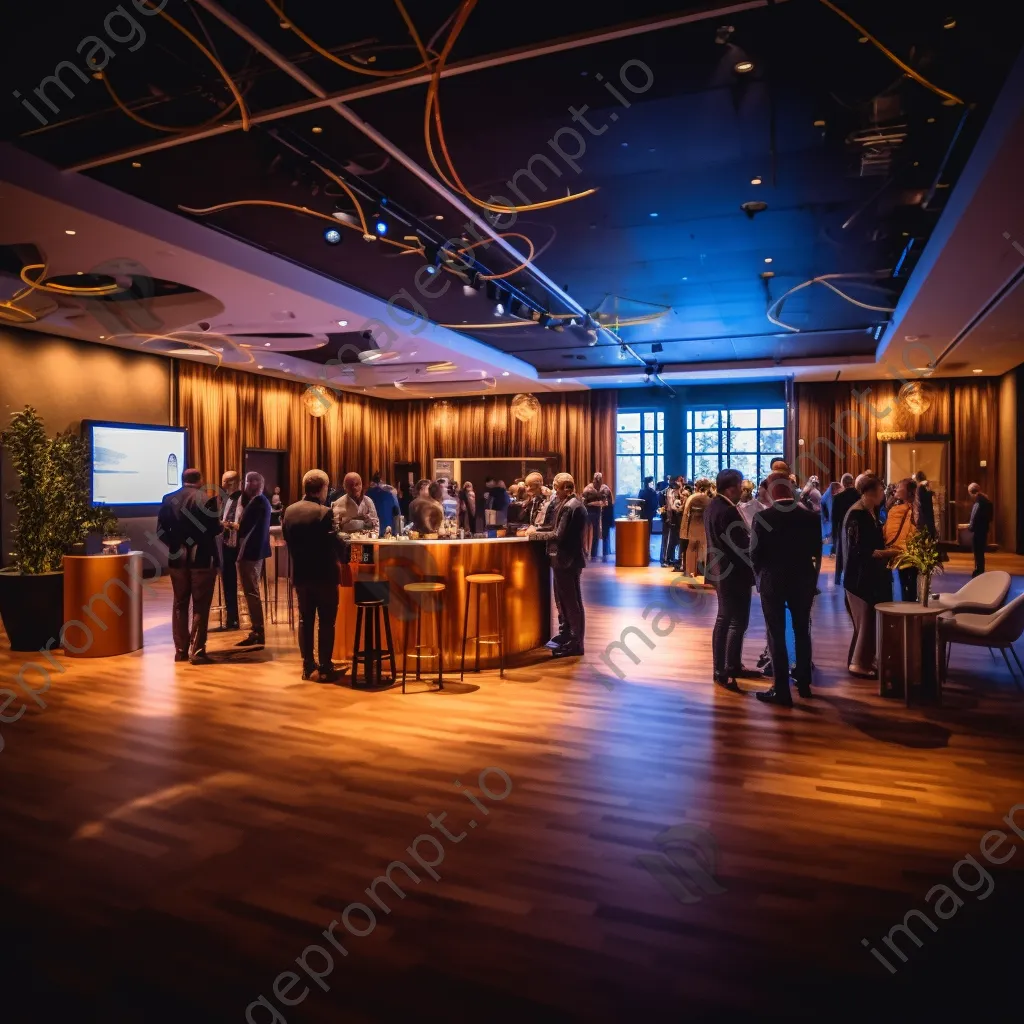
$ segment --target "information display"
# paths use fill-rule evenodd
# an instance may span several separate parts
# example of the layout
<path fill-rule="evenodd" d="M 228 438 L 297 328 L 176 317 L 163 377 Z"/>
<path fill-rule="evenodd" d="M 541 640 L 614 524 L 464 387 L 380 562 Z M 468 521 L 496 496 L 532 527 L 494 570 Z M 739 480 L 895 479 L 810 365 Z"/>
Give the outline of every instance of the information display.
<path fill-rule="evenodd" d="M 185 468 L 186 432 L 185 428 L 157 427 L 135 424 L 121 424 L 87 421 L 84 426 L 92 457 L 92 504 L 113 506 L 158 505 L 165 494 L 181 486 L 181 474 Z"/>

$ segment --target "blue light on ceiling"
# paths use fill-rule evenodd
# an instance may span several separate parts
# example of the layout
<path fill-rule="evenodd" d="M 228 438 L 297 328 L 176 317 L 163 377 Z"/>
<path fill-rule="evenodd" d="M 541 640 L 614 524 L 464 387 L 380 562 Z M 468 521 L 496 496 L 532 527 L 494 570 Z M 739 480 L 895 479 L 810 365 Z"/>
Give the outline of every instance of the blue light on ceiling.
<path fill-rule="evenodd" d="M 376 233 L 381 236 L 385 236 L 388 231 L 388 226 L 387 222 L 381 219 L 378 219 L 375 225 Z"/>

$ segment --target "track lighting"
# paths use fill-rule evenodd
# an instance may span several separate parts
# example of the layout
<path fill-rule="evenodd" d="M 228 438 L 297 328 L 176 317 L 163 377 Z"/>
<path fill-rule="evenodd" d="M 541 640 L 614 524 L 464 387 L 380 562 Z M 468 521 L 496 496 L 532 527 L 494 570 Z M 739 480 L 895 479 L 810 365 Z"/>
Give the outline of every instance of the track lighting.
<path fill-rule="evenodd" d="M 627 353 L 625 345 L 622 343 L 620 343 L 618 354 L 618 359 L 624 361 L 627 359 Z"/>
<path fill-rule="evenodd" d="M 734 26 L 728 25 L 722 25 L 716 30 L 715 41 L 717 45 L 725 45 L 729 43 L 735 31 Z"/>

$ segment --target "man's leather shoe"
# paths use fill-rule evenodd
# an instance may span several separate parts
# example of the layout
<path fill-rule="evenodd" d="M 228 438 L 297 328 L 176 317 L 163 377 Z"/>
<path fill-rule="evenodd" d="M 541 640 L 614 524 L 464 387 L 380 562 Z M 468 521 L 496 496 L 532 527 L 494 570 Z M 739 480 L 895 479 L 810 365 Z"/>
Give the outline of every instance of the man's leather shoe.
<path fill-rule="evenodd" d="M 556 649 L 566 644 L 571 638 L 565 634 L 560 633 L 552 637 L 545 645 L 547 647 L 551 649 Z"/>
<path fill-rule="evenodd" d="M 735 679 L 730 678 L 728 675 L 723 676 L 715 675 L 714 680 L 715 684 L 732 693 L 741 694 L 745 692 L 738 684 Z"/>
<path fill-rule="evenodd" d="M 213 660 L 204 649 L 194 652 L 190 657 L 190 663 L 194 665 L 199 665 L 214 664 Z"/>
<path fill-rule="evenodd" d="M 727 674 L 736 679 L 744 678 L 745 679 L 755 679 L 762 678 L 763 672 L 759 670 L 748 669 L 744 667 L 731 671 Z"/>
<path fill-rule="evenodd" d="M 261 634 L 254 632 L 250 632 L 246 637 L 234 646 L 241 648 L 253 648 L 265 646 L 265 637 Z"/>
<path fill-rule="evenodd" d="M 189 657 L 187 651 L 175 651 L 174 658 L 174 662 L 185 662 L 189 661 Z"/>
<path fill-rule="evenodd" d="M 584 655 L 584 650 L 582 646 L 578 644 L 569 642 L 555 649 L 552 653 L 552 658 L 578 657 Z"/>
<path fill-rule="evenodd" d="M 302 671 L 302 680 L 310 680 L 314 673 L 319 673 L 319 667 L 315 664 L 310 667 L 304 667 Z"/>
<path fill-rule="evenodd" d="M 758 692 L 755 695 L 758 700 L 762 702 L 782 707 L 792 707 L 793 703 L 791 695 L 788 689 L 782 690 L 773 686 L 768 691 Z"/>
<path fill-rule="evenodd" d="M 810 698 L 813 696 L 810 683 L 797 681 L 796 683 L 799 696 L 803 698 Z"/>
<path fill-rule="evenodd" d="M 328 670 L 319 669 L 318 677 L 320 682 L 329 683 L 335 683 L 341 678 L 343 673 L 334 667 Z"/>
<path fill-rule="evenodd" d="M 213 632 L 219 632 L 238 631 L 241 625 L 237 622 L 220 625 L 211 630 Z"/>

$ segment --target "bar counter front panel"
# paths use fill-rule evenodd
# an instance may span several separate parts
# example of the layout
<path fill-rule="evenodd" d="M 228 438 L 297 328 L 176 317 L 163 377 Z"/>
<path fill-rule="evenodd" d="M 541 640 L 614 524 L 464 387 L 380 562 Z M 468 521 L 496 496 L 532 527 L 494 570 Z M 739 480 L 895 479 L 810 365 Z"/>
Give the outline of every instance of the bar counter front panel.
<path fill-rule="evenodd" d="M 445 672 L 457 671 L 461 660 L 463 620 L 468 588 L 464 578 L 469 574 L 497 572 L 506 578 L 503 586 L 506 665 L 510 657 L 542 646 L 551 636 L 550 565 L 545 543 L 524 538 L 465 539 L 461 540 L 374 540 L 357 542 L 374 548 L 375 565 L 350 564 L 344 567 L 337 618 L 334 652 L 335 661 L 351 661 L 356 619 L 354 581 L 388 577 L 390 596 L 389 612 L 398 669 L 402 667 L 405 625 L 408 621 L 410 649 L 415 643 L 416 608 L 423 607 L 420 644 L 432 644 L 437 636 L 433 610 L 439 599 L 443 604 L 442 637 Z M 481 598 L 481 630 L 485 634 L 496 632 L 493 586 L 484 586 Z M 404 592 L 404 584 L 425 580 L 445 583 L 446 589 L 441 595 Z M 498 667 L 497 647 L 481 644 L 481 667 Z M 466 645 L 467 669 L 474 665 L 475 644 Z M 422 669 L 425 673 L 436 672 L 436 660 L 423 660 Z M 470 609 L 469 631 L 476 634 L 476 607 Z M 415 661 L 410 657 L 409 672 L 415 671 Z"/>

